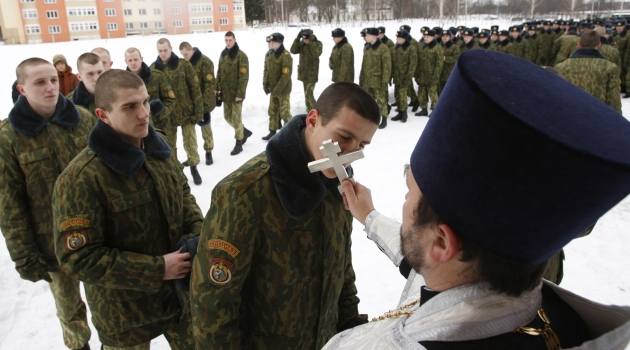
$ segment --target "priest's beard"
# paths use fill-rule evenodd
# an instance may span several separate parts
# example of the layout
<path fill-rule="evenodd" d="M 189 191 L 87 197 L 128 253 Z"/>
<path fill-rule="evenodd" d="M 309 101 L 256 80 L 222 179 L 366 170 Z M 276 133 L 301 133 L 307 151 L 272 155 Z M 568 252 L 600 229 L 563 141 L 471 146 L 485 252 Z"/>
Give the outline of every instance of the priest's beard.
<path fill-rule="evenodd" d="M 419 227 L 414 225 L 409 230 L 403 230 L 402 224 L 400 229 L 401 245 L 401 250 L 405 258 L 409 264 L 417 273 L 421 274 L 421 268 L 426 265 L 424 262 L 425 250 L 422 243 L 423 230 Z"/>

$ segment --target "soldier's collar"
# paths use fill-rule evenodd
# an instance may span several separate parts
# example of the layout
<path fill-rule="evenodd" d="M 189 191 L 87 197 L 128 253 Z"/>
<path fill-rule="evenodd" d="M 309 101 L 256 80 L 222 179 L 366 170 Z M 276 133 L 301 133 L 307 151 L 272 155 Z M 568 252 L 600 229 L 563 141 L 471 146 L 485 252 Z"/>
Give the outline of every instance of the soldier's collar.
<path fill-rule="evenodd" d="M 348 41 L 346 37 L 344 37 L 339 43 L 335 44 L 335 48 L 340 48 L 347 43 L 348 43 Z"/>
<path fill-rule="evenodd" d="M 166 64 L 161 60 L 159 56 L 157 58 L 155 62 L 155 67 L 159 70 L 163 70 L 165 66 L 167 66 L 172 69 L 177 69 L 179 61 L 179 57 L 173 52 L 171 52 L 171 56 L 167 62 L 166 63 Z"/>
<path fill-rule="evenodd" d="M 233 47 L 231 49 L 227 49 L 227 47 L 222 51 L 221 56 L 223 56 L 227 55 L 232 59 L 234 59 L 236 56 L 239 50 L 239 48 L 238 43 L 235 43 Z"/>
<path fill-rule="evenodd" d="M 55 112 L 53 116 L 47 120 L 32 109 L 23 95 L 20 95 L 12 110 L 10 112 L 8 117 L 9 121 L 16 132 L 27 137 L 33 137 L 39 134 L 46 126 L 48 122 L 58 125 L 65 128 L 74 128 L 79 125 L 81 117 L 77 109 L 73 103 L 63 95 L 59 94 Z"/>
<path fill-rule="evenodd" d="M 143 81 L 146 84 L 150 81 L 152 73 L 150 67 L 143 62 L 139 73 L 138 74 L 138 75 Z M 128 66 L 125 70 L 130 71 L 129 67 Z"/>
<path fill-rule="evenodd" d="M 605 59 L 606 58 L 600 51 L 600 50 L 593 48 L 579 48 L 572 53 L 569 58 L 601 58 Z"/>
<path fill-rule="evenodd" d="M 171 150 L 165 141 L 157 133 L 153 127 L 149 125 L 149 131 L 147 137 L 143 138 L 144 150 L 142 150 L 128 142 L 108 125 L 100 120 L 98 120 L 88 139 L 88 146 L 95 151 L 100 160 L 110 168 L 123 176 L 130 177 L 134 176 L 144 163 L 148 155 L 155 158 L 166 159 L 171 157 Z"/>
<path fill-rule="evenodd" d="M 193 48 L 194 52 L 189 61 L 194 67 L 197 63 L 198 63 L 201 58 L 202 53 L 201 52 L 197 47 L 195 47 Z"/>
<path fill-rule="evenodd" d="M 94 100 L 94 96 L 87 91 L 83 82 L 81 80 L 73 92 L 72 101 L 75 105 L 79 105 L 88 108 L 89 104 Z"/>
<path fill-rule="evenodd" d="M 368 44 L 371 48 L 375 50 L 378 49 L 378 48 L 381 44 L 382 43 L 380 39 L 378 38 L 377 38 L 374 44 Z"/>
<path fill-rule="evenodd" d="M 283 44 L 278 48 L 278 49 L 274 51 L 274 54 L 276 58 L 280 57 L 280 56 L 285 50 L 285 48 Z"/>
<path fill-rule="evenodd" d="M 427 47 L 432 48 L 436 46 L 437 45 L 437 41 L 435 39 L 433 40 L 428 44 L 427 43 L 423 43 L 423 48 L 429 46 Z M 473 42 L 473 40 L 470 41 Z"/>

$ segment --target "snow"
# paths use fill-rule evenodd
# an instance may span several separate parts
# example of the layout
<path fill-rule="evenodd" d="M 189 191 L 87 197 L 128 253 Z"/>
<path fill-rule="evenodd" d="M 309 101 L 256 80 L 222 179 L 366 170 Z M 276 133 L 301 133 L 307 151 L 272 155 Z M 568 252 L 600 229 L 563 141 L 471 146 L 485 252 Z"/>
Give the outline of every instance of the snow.
<path fill-rule="evenodd" d="M 630 225 L 630 200 L 627 198 L 600 219 L 594 230 L 589 236 L 575 240 L 566 247 L 565 276 L 561 286 L 587 298 L 606 304 L 630 305 L 630 266 L 624 254 L 630 243 L 630 236 L 625 231 Z M 212 126 L 215 139 L 214 164 L 208 167 L 202 162 L 198 167 L 204 183 L 199 186 L 193 185 L 189 170 L 184 169 L 203 214 L 209 209 L 211 190 L 217 182 L 252 157 L 263 151 L 267 143 L 259 138 L 268 134 L 268 98 L 262 90 L 262 78 L 264 55 L 267 50 L 265 36 L 277 31 L 285 34 L 285 43 L 287 50 L 300 29 L 279 27 L 235 32 L 237 41 L 250 60 L 250 78 L 243 110 L 244 125 L 254 132 L 241 154 L 233 157 L 229 154 L 234 145 L 233 130 L 224 120 L 222 107 L 212 113 Z M 64 349 L 64 346 L 52 296 L 46 282 L 33 283 L 20 279 L 2 240 L 0 246 L 0 349 Z M 401 220 L 401 210 L 406 190 L 402 171 L 428 119 L 411 114 L 406 125 L 391 121 L 386 129 L 378 131 L 365 151 L 366 158 L 353 164 L 357 180 L 371 188 L 376 208 L 384 214 Z M 146 64 L 150 64 L 158 56 L 154 45 L 159 36 L 15 46 L 0 46 L 0 55 L 5 76 L 0 91 L 0 116 L 6 117 L 11 108 L 10 87 L 15 78 L 14 69 L 23 59 L 36 56 L 51 60 L 53 55 L 63 53 L 76 73 L 76 57 L 98 46 L 106 47 L 112 54 L 113 68 L 124 69 L 124 51 L 130 47 L 136 47 L 144 54 Z M 356 282 L 360 299 L 359 310 L 373 318 L 395 307 L 405 281 L 392 264 L 365 235 L 362 225 L 355 221 L 353 236 L 353 262 L 357 278 Z M 180 41 L 188 41 L 213 60 L 216 68 L 220 54 L 224 47 L 223 33 L 210 33 L 168 36 L 177 54 Z M 337 26 L 312 27 L 325 46 L 320 61 L 319 82 L 314 90 L 316 98 L 331 80 L 331 73 L 327 62 L 334 44 L 329 32 Z M 371 24 L 342 26 L 355 52 L 355 74 L 357 83 L 361 65 L 363 39 L 359 35 L 361 28 L 375 25 Z M 298 58 L 294 57 L 293 91 L 291 95 L 291 110 L 294 115 L 306 112 L 302 84 L 297 79 L 296 69 Z M 419 30 L 422 25 L 434 26 L 439 25 L 438 21 L 409 20 L 414 38 L 420 38 Z M 488 28 L 495 23 L 507 28 L 510 22 L 469 21 L 468 25 Z M 387 22 L 386 26 L 388 37 L 393 38 L 401 22 Z M 153 349 L 168 349 L 168 344 L 162 336 L 152 341 Z M 187 159 L 179 132 L 178 143 L 178 156 L 181 161 Z M 90 343 L 93 349 L 101 348 L 96 331 L 92 327 L 93 335 Z M 201 131 L 197 128 L 198 148 L 203 161 L 203 153 Z M 630 116 L 630 100 L 622 100 L 624 113 Z M 445 22 L 444 27 L 457 26 L 451 22 Z M 393 101 L 393 88 L 390 88 L 390 101 Z"/>

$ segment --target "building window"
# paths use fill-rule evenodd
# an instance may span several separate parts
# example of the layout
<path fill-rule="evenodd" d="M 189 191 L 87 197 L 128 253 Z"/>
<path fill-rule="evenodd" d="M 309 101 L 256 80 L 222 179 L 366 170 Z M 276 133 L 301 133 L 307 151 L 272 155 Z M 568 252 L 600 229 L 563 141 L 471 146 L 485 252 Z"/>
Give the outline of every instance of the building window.
<path fill-rule="evenodd" d="M 154 8 L 154 12 L 153 10 L 154 15 L 161 15 L 161 9 L 159 8 Z"/>
<path fill-rule="evenodd" d="M 103 0 L 103 2 L 114 2 L 114 0 Z"/>
<path fill-rule="evenodd" d="M 243 16 L 234 16 L 234 23 L 236 24 L 240 24 L 244 23 Z"/>
<path fill-rule="evenodd" d="M 139 15 L 146 15 L 147 13 L 146 14 L 146 9 L 139 9 Z"/>
<path fill-rule="evenodd" d="M 198 25 L 213 24 L 213 17 L 193 17 L 191 18 L 190 19 L 190 24 L 193 25 Z"/>
<path fill-rule="evenodd" d="M 39 25 L 27 25 L 25 26 L 26 32 L 26 34 L 39 34 L 41 33 Z"/>
<path fill-rule="evenodd" d="M 22 0 L 19 2 L 24 3 L 35 3 L 35 0 Z"/>
<path fill-rule="evenodd" d="M 219 8 L 219 12 L 227 12 L 228 10 L 228 6 L 226 5 L 220 5 Z"/>
<path fill-rule="evenodd" d="M 26 10 L 22 10 L 23 14 L 23 18 L 27 19 L 32 18 L 38 18 L 38 15 L 37 10 L 33 9 L 24 9 Z"/>
<path fill-rule="evenodd" d="M 124 15 L 127 16 L 131 16 L 132 14 L 132 9 L 124 9 L 123 12 L 124 10 Z"/>
<path fill-rule="evenodd" d="M 173 20 L 173 25 L 174 27 L 179 28 L 183 26 L 182 21 L 180 20 L 175 20 L 174 22 Z"/>
<path fill-rule="evenodd" d="M 130 2 L 132 0 L 123 0 L 123 2 Z"/>
<path fill-rule="evenodd" d="M 181 14 L 182 12 L 180 7 L 173 7 L 172 10 L 173 14 Z"/>
<path fill-rule="evenodd" d="M 233 6 L 233 10 L 236 11 L 243 11 L 243 4 L 241 3 L 234 3 Z"/>
<path fill-rule="evenodd" d="M 56 3 L 56 0 L 44 0 L 44 3 L 47 4 L 52 4 Z"/>
<path fill-rule="evenodd" d="M 69 17 L 84 16 L 95 16 L 96 14 L 96 8 L 94 7 L 79 7 L 77 8 L 68 8 L 67 11 Z"/>
<path fill-rule="evenodd" d="M 72 32 L 87 31 L 91 31 L 98 30 L 98 23 L 96 22 L 70 22 L 70 31 Z"/>
<path fill-rule="evenodd" d="M 130 30 L 128 29 L 133 29 L 133 23 L 125 23 L 125 29 Z"/>
<path fill-rule="evenodd" d="M 118 26 L 117 23 L 107 23 L 107 27 L 108 31 L 114 31 L 118 30 Z"/>
<path fill-rule="evenodd" d="M 148 23 L 146 22 L 140 22 L 140 28 L 143 29 L 147 29 L 148 27 Z"/>
<path fill-rule="evenodd" d="M 114 9 L 108 8 L 110 9 L 105 9 L 105 15 L 108 16 L 116 16 L 116 13 L 115 9 Z"/>
<path fill-rule="evenodd" d="M 163 27 L 163 23 L 161 22 L 155 22 L 155 27 L 157 28 L 161 28 Z"/>
<path fill-rule="evenodd" d="M 58 12 L 55 10 L 48 10 L 50 11 L 46 11 L 46 17 L 49 18 L 58 18 Z"/>
<path fill-rule="evenodd" d="M 56 25 L 52 26 L 48 26 L 49 32 L 51 34 L 57 34 L 61 33 L 61 31 L 60 26 Z"/>
<path fill-rule="evenodd" d="M 228 19 L 226 18 L 221 18 L 220 21 L 220 25 L 227 25 L 228 23 Z"/>
<path fill-rule="evenodd" d="M 198 4 L 190 4 L 189 7 L 189 12 L 212 12 L 212 3 L 202 3 Z"/>

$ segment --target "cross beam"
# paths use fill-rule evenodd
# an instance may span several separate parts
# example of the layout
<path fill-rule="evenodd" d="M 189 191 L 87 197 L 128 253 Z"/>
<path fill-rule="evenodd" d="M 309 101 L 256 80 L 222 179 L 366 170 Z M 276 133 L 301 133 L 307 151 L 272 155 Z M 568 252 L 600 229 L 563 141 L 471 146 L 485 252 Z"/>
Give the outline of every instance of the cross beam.
<path fill-rule="evenodd" d="M 348 178 L 354 182 L 354 179 L 348 176 L 344 164 L 348 164 L 355 160 L 364 158 L 363 152 L 361 149 L 349 152 L 340 156 L 338 154 L 341 150 L 337 142 L 333 143 L 330 139 L 324 141 L 322 146 L 320 148 L 321 153 L 325 158 L 308 163 L 308 166 L 311 173 L 324 170 L 329 168 L 333 168 L 340 182 L 338 189 L 343 194 L 343 190 L 341 184 L 343 180 Z"/>

